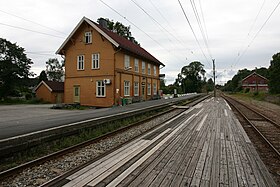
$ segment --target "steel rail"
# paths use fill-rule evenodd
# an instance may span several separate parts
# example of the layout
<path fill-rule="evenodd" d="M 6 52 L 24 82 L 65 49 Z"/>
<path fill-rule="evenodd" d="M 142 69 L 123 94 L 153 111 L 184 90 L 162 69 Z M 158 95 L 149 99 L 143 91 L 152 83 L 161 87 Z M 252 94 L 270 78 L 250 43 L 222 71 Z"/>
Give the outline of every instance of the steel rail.
<path fill-rule="evenodd" d="M 251 120 L 247 118 L 245 114 L 235 105 L 230 101 L 230 99 L 245 107 L 252 112 L 259 114 L 259 113 L 240 102 L 230 97 L 224 96 L 225 95 L 221 96 L 234 107 L 239 113 L 254 129 L 262 138 L 271 148 L 278 156 L 280 159 L 280 153 L 274 146 L 265 136 L 251 121 Z M 274 125 L 278 128 L 279 128 L 279 125 L 265 116 L 265 118 L 263 115 L 259 115 L 265 119 L 264 121 L 267 121 Z"/>
<path fill-rule="evenodd" d="M 118 129 L 100 136 L 72 146 L 56 152 L 50 154 L 31 161 L 15 167 L 9 169 L 4 171 L 0 172 L 0 179 L 2 179 L 6 177 L 14 175 L 25 169 L 33 166 L 38 165 L 52 159 L 58 158 L 58 157 L 75 151 L 86 146 L 97 142 L 114 135 L 125 131 L 149 121 L 156 117 L 160 116 L 177 109 L 182 110 L 182 112 L 186 110 L 175 108 L 171 108 L 167 110 L 154 115 L 150 116 L 147 118 L 131 124 L 127 126 Z M 188 105 L 192 106 L 204 100 L 209 97 L 209 95 L 204 97 L 194 98 Z M 169 118 L 164 121 L 169 121 L 172 117 Z M 131 141 L 139 136 L 135 136 L 132 140 L 128 140 Z M 150 129 L 151 130 L 152 130 L 158 126 L 156 126 Z"/>

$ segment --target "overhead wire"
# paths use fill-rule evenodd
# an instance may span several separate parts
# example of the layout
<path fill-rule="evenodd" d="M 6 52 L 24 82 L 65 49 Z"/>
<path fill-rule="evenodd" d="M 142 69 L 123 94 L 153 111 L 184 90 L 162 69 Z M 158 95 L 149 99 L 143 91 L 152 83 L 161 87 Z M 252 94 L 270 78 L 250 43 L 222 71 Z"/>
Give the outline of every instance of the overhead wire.
<path fill-rule="evenodd" d="M 38 25 L 45 28 L 56 32 L 61 34 L 65 35 L 67 34 L 62 32 L 47 26 L 41 24 L 31 20 L 27 19 L 11 13 L 1 10 L 0 11 L 1 12 L 11 16 L 16 17 L 25 21 L 30 22 L 34 24 Z"/>
<path fill-rule="evenodd" d="M 197 10 L 196 5 L 194 1 L 195 0 L 190 0 L 190 2 L 192 6 L 193 11 L 199 27 L 203 40 L 209 55 L 211 59 L 213 59 L 212 55 L 210 51 L 207 39 L 202 25 L 199 14 Z"/>
<path fill-rule="evenodd" d="M 243 49 L 243 51 L 239 57 L 236 61 L 234 65 L 235 67 L 237 64 L 240 60 L 245 54 L 249 49 L 250 47 L 253 43 L 262 30 L 269 20 L 273 14 L 279 6 L 280 5 L 280 1 L 279 1 L 269 15 L 258 31 L 256 33 L 245 49 L 244 51 Z"/>
<path fill-rule="evenodd" d="M 128 19 L 116 10 L 102 0 L 98 0 L 102 3 L 107 7 L 113 11 L 121 17 L 127 21 L 131 24 L 136 28 L 142 32 L 153 41 L 156 43 L 163 49 L 170 53 L 171 53 L 170 50 L 167 49 L 161 44 L 156 40 L 149 35 L 149 34 L 139 27 L 134 23 Z M 175 57 L 179 60 L 180 60 L 176 55 Z"/>
<path fill-rule="evenodd" d="M 206 61 L 210 67 L 211 67 L 211 66 L 204 52 L 203 51 L 199 41 L 198 40 L 198 39 L 190 22 L 187 15 L 186 14 L 186 13 L 180 1 L 181 0 L 178 0 L 178 2 L 185 17 L 185 19 L 186 19 L 189 26 L 192 32 L 199 47 L 202 53 L 205 58 Z"/>
<path fill-rule="evenodd" d="M 169 22 L 162 13 L 159 9 L 152 1 L 153 0 L 149 0 L 149 1 L 154 8 L 159 14 L 168 25 L 170 29 L 171 28 L 174 33 L 176 33 L 175 29 L 173 28 Z M 183 41 L 179 40 L 176 36 L 171 33 L 171 35 L 175 38 L 178 43 L 180 43 L 180 45 L 189 51 L 190 51 L 190 53 L 198 58 L 196 54 L 191 49 L 187 48 L 186 47 L 182 42 Z"/>
<path fill-rule="evenodd" d="M 58 38 L 65 39 L 64 37 L 54 35 L 43 32 L 38 31 L 24 28 L 22 27 L 12 25 L 4 23 L 0 23 L 0 25 L 4 25 L 5 26 L 14 28 L 23 30 L 39 34 L 50 36 Z"/>

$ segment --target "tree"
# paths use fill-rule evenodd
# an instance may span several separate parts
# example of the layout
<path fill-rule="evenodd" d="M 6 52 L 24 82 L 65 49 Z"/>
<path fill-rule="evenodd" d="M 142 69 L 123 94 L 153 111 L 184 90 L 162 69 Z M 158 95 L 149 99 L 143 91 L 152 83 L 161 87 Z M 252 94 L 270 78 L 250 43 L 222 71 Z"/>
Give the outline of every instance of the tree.
<path fill-rule="evenodd" d="M 14 44 L 9 41 L 5 40 L 7 39 L 0 38 L 0 98 L 4 97 L 5 98 L 8 96 L 13 95 L 17 87 L 21 86 L 21 80 L 24 79 L 28 79 L 29 76 L 33 76 L 35 74 L 31 72 L 30 71 L 31 65 L 34 63 L 26 56 L 24 48 L 20 47 L 14 43 Z"/>
<path fill-rule="evenodd" d="M 273 55 L 270 64 L 271 62 L 269 69 L 269 89 L 271 93 L 276 94 L 280 93 L 280 52 L 278 53 Z"/>
<path fill-rule="evenodd" d="M 48 79 L 49 80 L 54 81 L 61 82 L 64 74 L 64 70 L 63 69 L 64 65 L 64 61 L 59 62 L 57 58 L 52 58 L 52 59 L 50 58 L 46 63 L 46 72 Z"/>
<path fill-rule="evenodd" d="M 47 81 L 48 80 L 46 72 L 44 70 L 42 71 L 41 72 L 39 76 L 39 83 L 42 81 Z"/>
<path fill-rule="evenodd" d="M 201 63 L 197 61 L 193 61 L 195 62 L 192 62 L 188 65 L 183 67 L 181 70 L 182 82 L 181 86 L 182 86 L 183 93 L 192 92 L 201 92 L 202 87 L 205 76 L 206 71 L 203 68 L 204 65 Z"/>
<path fill-rule="evenodd" d="M 138 43 L 132 35 L 130 31 L 130 26 L 126 26 L 121 23 L 117 21 L 117 22 L 112 21 L 114 20 L 109 20 L 108 18 L 104 18 L 100 17 L 102 18 L 98 18 L 97 22 L 100 23 L 101 20 L 103 20 L 107 22 L 107 29 L 131 41 L 140 46 L 139 41 Z"/>

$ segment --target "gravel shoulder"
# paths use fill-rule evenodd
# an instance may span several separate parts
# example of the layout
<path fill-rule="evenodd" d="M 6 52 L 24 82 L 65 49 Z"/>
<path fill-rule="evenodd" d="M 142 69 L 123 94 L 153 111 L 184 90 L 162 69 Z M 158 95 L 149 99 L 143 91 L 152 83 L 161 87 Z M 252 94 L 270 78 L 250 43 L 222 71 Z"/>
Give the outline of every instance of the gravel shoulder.
<path fill-rule="evenodd" d="M 280 124 L 280 106 L 275 104 L 264 101 L 260 101 L 250 98 L 246 97 L 242 97 L 234 95 L 231 95 L 229 96 L 237 99 L 247 104 L 251 107 L 263 114 L 270 118 L 277 123 Z"/>

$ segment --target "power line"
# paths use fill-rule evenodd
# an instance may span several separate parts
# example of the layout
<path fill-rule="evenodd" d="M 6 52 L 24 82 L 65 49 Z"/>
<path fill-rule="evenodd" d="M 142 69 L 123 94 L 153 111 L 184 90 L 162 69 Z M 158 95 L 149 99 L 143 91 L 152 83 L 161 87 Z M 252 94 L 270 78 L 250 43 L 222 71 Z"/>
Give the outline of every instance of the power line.
<path fill-rule="evenodd" d="M 57 30 L 41 24 L 31 20 L 29 20 L 25 18 L 18 16 L 14 14 L 12 14 L 2 10 L 0 10 L 0 11 L 4 13 L 18 18 L 32 23 L 48 29 L 62 34 L 66 35 L 66 34 L 62 32 Z"/>
<path fill-rule="evenodd" d="M 175 34 L 176 32 L 174 28 L 173 28 L 169 22 L 162 13 L 152 1 L 153 0 L 149 0 L 152 5 L 159 14 L 165 21 L 172 30 Z M 192 54 L 198 58 L 194 52 L 190 49 L 189 48 L 185 48 L 185 46 L 182 42 L 182 41 L 177 38 L 177 37 L 172 34 L 172 35 L 177 41 L 178 42 L 182 45 L 181 46 L 190 51 L 191 53 Z"/>
<path fill-rule="evenodd" d="M 260 14 L 260 13 L 262 10 L 266 1 L 267 0 L 264 0 L 255 18 L 249 30 L 248 35 L 249 37 L 250 35 L 252 30 L 255 25 L 256 22 Z"/>
<path fill-rule="evenodd" d="M 201 32 L 203 40 L 207 49 L 208 53 L 211 58 L 212 60 L 213 58 L 210 51 L 208 43 L 203 27 L 201 23 L 200 17 L 196 7 L 196 5 L 194 1 L 195 0 L 190 0 L 192 6 L 193 12 L 194 10 L 195 17 L 199 26 L 199 28 Z"/>
<path fill-rule="evenodd" d="M 156 40 L 154 39 L 147 33 L 135 24 L 120 13 L 109 5 L 102 0 L 98 0 L 102 3 L 117 14 L 121 17 L 127 21 L 135 27 L 142 32 L 152 40 L 156 43 L 162 48 L 168 52 L 171 53 L 168 49 L 167 49 Z M 180 60 L 176 55 L 175 57 L 179 60 Z"/>
<path fill-rule="evenodd" d="M 180 1 L 181 0 L 178 0 L 180 6 L 182 10 L 185 17 L 185 20 L 186 18 L 188 24 L 191 29 L 192 32 L 199 47 L 202 53 L 205 58 L 207 63 L 208 63 L 209 67 L 211 67 L 211 66 L 204 52 L 203 51 L 201 46 L 194 31 L 190 22 L 182 5 Z"/>
<path fill-rule="evenodd" d="M 11 25 L 3 23 L 0 23 L 0 25 L 2 25 L 10 27 L 19 29 L 35 33 L 40 34 L 41 34 L 54 37 L 64 39 L 64 37 L 62 37 L 46 33 L 42 32 L 29 29 L 28 29 L 21 27 Z"/>
<path fill-rule="evenodd" d="M 238 65 L 237 64 L 240 60 L 245 54 L 253 43 L 254 41 L 262 30 L 269 20 L 273 14 L 279 6 L 280 4 L 280 0 L 275 7 L 269 15 L 268 17 L 260 28 L 249 43 L 246 48 L 241 54 L 239 57 L 236 61 L 234 66 Z"/>

